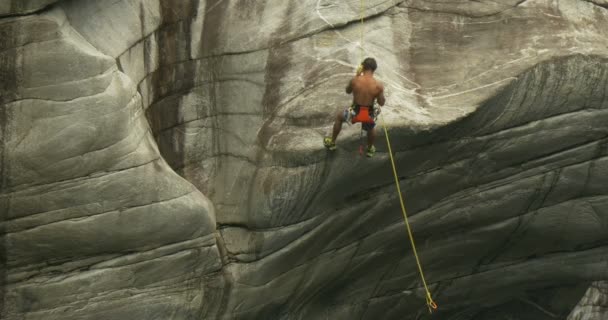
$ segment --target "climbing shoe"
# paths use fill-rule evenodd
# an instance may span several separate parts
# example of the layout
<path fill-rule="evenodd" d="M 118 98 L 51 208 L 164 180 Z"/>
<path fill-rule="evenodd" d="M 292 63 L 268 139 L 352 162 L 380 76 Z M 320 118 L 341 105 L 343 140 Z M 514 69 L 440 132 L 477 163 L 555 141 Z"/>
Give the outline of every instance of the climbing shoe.
<path fill-rule="evenodd" d="M 325 137 L 323 143 L 324 141 L 324 145 L 328 150 L 333 151 L 337 149 L 335 142 L 329 137 Z"/>
<path fill-rule="evenodd" d="M 375 146 L 371 145 L 373 146 L 367 148 L 366 156 L 371 158 L 372 157 L 375 155 L 376 150 Z"/>

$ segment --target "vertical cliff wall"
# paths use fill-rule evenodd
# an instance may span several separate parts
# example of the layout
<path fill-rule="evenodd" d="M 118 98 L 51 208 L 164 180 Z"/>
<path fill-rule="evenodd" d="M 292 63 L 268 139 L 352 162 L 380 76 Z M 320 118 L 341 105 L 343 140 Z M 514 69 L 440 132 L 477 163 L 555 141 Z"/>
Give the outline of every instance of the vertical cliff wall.
<path fill-rule="evenodd" d="M 386 84 L 388 101 L 380 123 L 388 127 L 421 259 L 442 319 L 600 319 L 602 312 L 589 311 L 589 305 L 602 307 L 597 281 L 608 279 L 607 160 L 608 10 L 600 0 L 456 1 L 451 2 L 366 0 L 364 24 L 360 24 L 360 1 L 128 0 L 0 1 L 0 36 L 1 244 L 2 319 L 427 319 L 424 296 L 403 224 L 382 134 L 373 160 L 357 156 L 359 128 L 346 127 L 333 154 L 326 153 L 320 139 L 330 131 L 334 112 L 350 103 L 343 89 L 361 56 L 374 56 L 379 62 L 377 77 Z"/>

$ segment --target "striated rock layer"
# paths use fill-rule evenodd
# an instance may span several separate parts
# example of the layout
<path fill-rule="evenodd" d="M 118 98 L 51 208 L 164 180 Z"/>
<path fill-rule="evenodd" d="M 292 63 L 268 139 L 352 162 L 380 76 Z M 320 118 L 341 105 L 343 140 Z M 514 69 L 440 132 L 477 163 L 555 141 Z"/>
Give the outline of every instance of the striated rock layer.
<path fill-rule="evenodd" d="M 585 320 L 604 319 L 608 317 L 608 284 L 605 280 L 601 282 L 596 282 L 591 285 L 584 296 L 569 316 L 567 320 Z"/>
<path fill-rule="evenodd" d="M 382 131 L 375 159 L 358 157 L 359 127 L 345 127 L 335 153 L 327 154 L 320 141 L 329 132 L 335 111 L 346 106 L 351 98 L 342 92 L 358 61 L 366 55 L 379 59 L 378 77 L 386 84 L 388 103 L 379 124 L 388 126 L 418 251 L 441 319 L 601 319 L 606 306 L 600 280 L 608 280 L 608 132 L 608 37 L 608 11 L 602 0 L 477 1 L 367 0 L 361 25 L 359 1 L 127 0 L 0 1 L 0 152 L 1 319 L 430 319 L 400 210 Z"/>
<path fill-rule="evenodd" d="M 42 10 L 55 3 L 59 0 L 2 0 L 0 3 L 0 17 L 11 16 L 17 16 L 30 14 L 34 12 Z"/>
<path fill-rule="evenodd" d="M 0 46 L 2 82 L 0 87 L 2 108 L 2 192 L 0 203 L 2 215 L 3 300 L 2 319 L 144 319 L 191 318 L 199 312 L 203 297 L 203 277 L 219 271 L 221 264 L 215 238 L 215 215 L 210 201 L 191 184 L 175 173 L 162 158 L 147 123 L 140 96 L 132 79 L 119 69 L 115 59 L 96 49 L 71 26 L 63 9 L 57 8 L 45 13 L 0 21 L 1 42 Z"/>

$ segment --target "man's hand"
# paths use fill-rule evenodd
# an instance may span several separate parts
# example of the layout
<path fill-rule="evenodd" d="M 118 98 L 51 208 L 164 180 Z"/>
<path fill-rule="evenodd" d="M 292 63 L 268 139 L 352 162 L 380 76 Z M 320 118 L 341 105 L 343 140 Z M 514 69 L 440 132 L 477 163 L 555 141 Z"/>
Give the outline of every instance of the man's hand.
<path fill-rule="evenodd" d="M 354 78 L 350 80 L 346 88 L 346 92 L 347 94 L 351 94 L 353 91 L 353 82 Z"/>
<path fill-rule="evenodd" d="M 359 76 L 363 71 L 363 65 L 359 65 L 356 70 L 356 76 Z"/>

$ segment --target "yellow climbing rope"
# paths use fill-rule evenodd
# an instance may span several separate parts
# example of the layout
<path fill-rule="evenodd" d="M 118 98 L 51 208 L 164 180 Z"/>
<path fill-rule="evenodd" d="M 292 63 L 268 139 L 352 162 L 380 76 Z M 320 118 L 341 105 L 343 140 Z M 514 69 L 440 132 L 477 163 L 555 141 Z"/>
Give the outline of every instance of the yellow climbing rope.
<path fill-rule="evenodd" d="M 363 50 L 364 30 L 364 18 L 365 4 L 365 0 L 361 0 L 360 3 L 360 44 L 360 53 L 359 57 L 360 57 L 359 61 L 363 61 L 364 48 Z"/>
<path fill-rule="evenodd" d="M 383 116 L 382 118 L 383 127 L 387 143 L 389 155 L 395 180 L 396 186 L 405 223 L 413 251 L 420 275 L 423 284 L 426 292 L 426 302 L 430 313 L 432 313 L 432 310 L 437 309 L 437 304 L 433 300 L 425 279 L 420 260 L 418 256 L 413 235 L 409 222 L 407 215 L 403 198 L 400 186 L 397 172 L 394 160 L 390 141 L 388 132 Z"/>
<path fill-rule="evenodd" d="M 389 156 L 392 168 L 396 186 L 406 227 L 420 275 L 426 294 L 426 301 L 429 312 L 430 313 L 437 308 L 437 305 L 432 298 L 431 294 L 425 279 L 420 260 L 418 256 L 412 231 L 409 222 L 400 186 L 392 150 L 389 135 L 384 118 L 381 114 L 382 124 L 384 131 L 388 148 Z M 359 61 L 362 61 L 364 52 L 363 48 L 364 32 L 363 33 L 364 20 L 365 0 L 360 0 L 360 20 L 361 24 L 360 43 L 360 57 Z"/>

